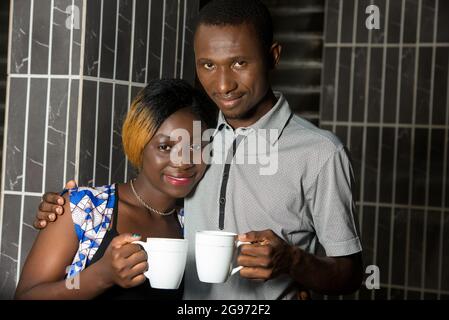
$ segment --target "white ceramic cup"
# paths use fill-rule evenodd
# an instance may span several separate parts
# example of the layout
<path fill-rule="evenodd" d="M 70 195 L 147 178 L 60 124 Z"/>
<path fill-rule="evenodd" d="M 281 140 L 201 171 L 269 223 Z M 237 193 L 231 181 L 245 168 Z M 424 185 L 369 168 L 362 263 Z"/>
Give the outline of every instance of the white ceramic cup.
<path fill-rule="evenodd" d="M 240 266 L 233 268 L 233 260 L 236 250 L 240 245 L 250 243 L 248 242 L 241 242 L 236 240 L 237 234 L 229 232 L 219 231 L 196 231 L 195 246 L 195 257 L 198 276 L 200 281 L 210 283 L 223 283 L 231 276 L 240 271 L 244 267 Z"/>
<path fill-rule="evenodd" d="M 186 263 L 188 244 L 188 240 L 184 239 L 162 238 L 147 238 L 147 242 L 139 241 L 134 241 L 133 243 L 141 245 L 147 253 L 148 259 L 148 271 L 144 274 L 149 280 L 152 288 L 163 289 L 178 289 L 183 277 Z"/>

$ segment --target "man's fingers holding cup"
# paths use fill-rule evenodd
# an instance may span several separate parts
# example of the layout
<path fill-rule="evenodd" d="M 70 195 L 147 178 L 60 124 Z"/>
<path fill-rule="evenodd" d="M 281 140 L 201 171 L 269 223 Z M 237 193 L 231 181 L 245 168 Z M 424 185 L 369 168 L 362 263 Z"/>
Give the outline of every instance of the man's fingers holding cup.
<path fill-rule="evenodd" d="M 255 280 L 267 280 L 271 278 L 272 274 L 272 269 L 261 268 L 257 267 L 245 267 L 240 270 L 240 276 L 244 278 Z"/>
<path fill-rule="evenodd" d="M 267 257 L 257 257 L 245 255 L 239 255 L 237 259 L 237 265 L 245 267 L 253 267 L 264 268 L 268 268 L 272 267 L 272 260 Z"/>

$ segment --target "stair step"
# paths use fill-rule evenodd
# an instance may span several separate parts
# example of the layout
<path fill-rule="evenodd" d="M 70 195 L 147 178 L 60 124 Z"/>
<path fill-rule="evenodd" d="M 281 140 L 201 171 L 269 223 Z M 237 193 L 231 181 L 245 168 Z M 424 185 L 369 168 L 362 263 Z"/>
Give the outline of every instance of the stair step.
<path fill-rule="evenodd" d="M 304 11 L 300 8 L 296 9 L 292 8 L 279 8 L 272 11 L 273 20 L 274 28 L 276 33 L 283 32 L 322 32 L 324 23 L 324 12 L 308 12 Z"/>
<path fill-rule="evenodd" d="M 276 69 L 322 69 L 323 65 L 321 61 L 317 60 L 311 60 L 299 59 L 293 60 L 281 59 L 279 63 L 276 67 Z"/>
<path fill-rule="evenodd" d="M 273 71 L 271 78 L 274 83 L 279 86 L 302 86 L 320 86 L 321 76 L 321 69 L 315 68 L 280 68 Z"/>
<path fill-rule="evenodd" d="M 320 95 L 315 93 L 310 93 L 306 94 L 300 93 L 293 93 L 274 89 L 277 91 L 283 92 L 292 110 L 296 112 L 312 112 L 319 113 Z"/>

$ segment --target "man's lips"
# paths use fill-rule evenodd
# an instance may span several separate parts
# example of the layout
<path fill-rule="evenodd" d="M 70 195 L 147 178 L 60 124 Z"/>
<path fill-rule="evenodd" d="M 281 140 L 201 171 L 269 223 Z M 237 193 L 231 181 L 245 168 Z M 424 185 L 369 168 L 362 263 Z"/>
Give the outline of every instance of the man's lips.
<path fill-rule="evenodd" d="M 239 103 L 243 95 L 239 95 L 237 96 L 227 97 L 223 97 L 217 96 L 217 98 L 219 102 L 220 105 L 227 107 L 232 107 Z"/>
<path fill-rule="evenodd" d="M 167 175 L 166 173 L 165 177 L 167 182 L 175 186 L 184 186 L 189 184 L 193 182 L 194 178 L 194 175 L 188 176 L 177 176 Z"/>

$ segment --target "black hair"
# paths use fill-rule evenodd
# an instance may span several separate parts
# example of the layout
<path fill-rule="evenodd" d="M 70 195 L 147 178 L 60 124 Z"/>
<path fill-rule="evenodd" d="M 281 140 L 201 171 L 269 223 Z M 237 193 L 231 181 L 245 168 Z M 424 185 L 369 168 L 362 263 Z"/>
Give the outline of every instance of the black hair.
<path fill-rule="evenodd" d="M 191 86 L 186 80 L 178 79 L 156 79 L 150 81 L 144 89 L 139 93 L 142 107 L 151 106 L 156 126 L 158 129 L 166 119 L 179 110 L 185 107 L 190 107 L 192 112 L 197 116 L 210 128 L 214 127 L 216 122 L 216 108 L 206 96 L 203 92 Z"/>
<path fill-rule="evenodd" d="M 252 25 L 259 36 L 263 48 L 269 50 L 273 42 L 273 28 L 272 19 L 268 9 L 260 0 L 212 0 L 200 10 L 197 27 L 201 25 L 226 26 L 228 25 L 235 26 L 246 24 Z"/>

